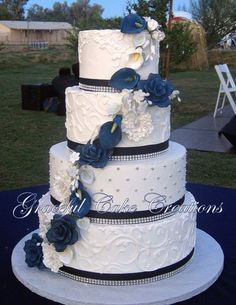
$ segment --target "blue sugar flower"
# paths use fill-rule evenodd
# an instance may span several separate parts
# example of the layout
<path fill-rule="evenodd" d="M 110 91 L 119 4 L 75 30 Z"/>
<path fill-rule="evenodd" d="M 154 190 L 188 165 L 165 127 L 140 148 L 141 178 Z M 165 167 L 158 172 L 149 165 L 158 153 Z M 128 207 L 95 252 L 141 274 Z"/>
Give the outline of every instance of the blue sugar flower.
<path fill-rule="evenodd" d="M 102 147 L 102 148 L 110 150 L 111 149 L 112 149 L 121 141 L 122 137 L 121 123 L 122 119 L 120 115 L 116 115 L 116 116 L 113 121 L 107 122 L 102 125 L 100 129 L 99 136 L 99 140 Z"/>
<path fill-rule="evenodd" d="M 137 72 L 133 69 L 129 68 L 121 68 L 121 69 L 114 73 L 111 78 L 110 81 L 110 86 L 114 88 L 119 90 L 128 89 L 132 89 L 136 87 L 140 79 L 140 75 L 136 73 Z"/>
<path fill-rule="evenodd" d="M 69 215 L 68 214 L 63 216 L 56 213 L 51 221 L 51 227 L 46 234 L 48 241 L 54 245 L 57 252 L 63 252 L 66 248 L 69 245 L 73 245 L 77 240 L 78 242 L 79 234 L 77 228 L 76 222 L 73 216 Z"/>
<path fill-rule="evenodd" d="M 169 106 L 171 101 L 170 100 L 169 96 L 170 96 L 174 89 L 172 85 L 169 81 L 163 80 L 159 74 L 155 74 L 151 73 L 146 81 L 143 81 L 139 82 L 138 87 L 143 91 L 150 94 L 147 98 L 154 105 L 156 105 L 160 107 L 165 107 Z"/>
<path fill-rule="evenodd" d="M 72 208 L 72 212 L 76 217 L 81 218 L 88 214 L 88 213 L 90 210 L 92 201 L 90 196 L 82 187 L 82 189 L 72 192 L 72 194 L 70 196 L 70 205 Z"/>
<path fill-rule="evenodd" d="M 92 166 L 93 167 L 97 168 L 101 168 L 105 167 L 108 161 L 110 155 L 110 151 L 107 150 L 101 147 L 99 140 L 96 140 L 92 143 L 88 143 L 82 147 L 80 154 L 79 164 L 82 166 L 87 164 Z"/>
<path fill-rule="evenodd" d="M 41 245 L 43 240 L 42 239 L 37 233 L 34 233 L 31 238 L 31 239 L 26 241 L 23 250 L 24 248 L 25 253 L 26 253 L 25 257 L 25 261 L 28 266 L 31 267 L 37 267 L 40 269 L 46 268 L 45 267 L 43 263 L 43 256 L 42 247 Z"/>
<path fill-rule="evenodd" d="M 147 27 L 147 23 L 145 19 L 136 14 L 130 14 L 126 16 L 125 16 L 122 21 L 121 24 L 121 32 L 126 33 L 132 34 L 136 34 L 141 32 L 145 30 Z"/>

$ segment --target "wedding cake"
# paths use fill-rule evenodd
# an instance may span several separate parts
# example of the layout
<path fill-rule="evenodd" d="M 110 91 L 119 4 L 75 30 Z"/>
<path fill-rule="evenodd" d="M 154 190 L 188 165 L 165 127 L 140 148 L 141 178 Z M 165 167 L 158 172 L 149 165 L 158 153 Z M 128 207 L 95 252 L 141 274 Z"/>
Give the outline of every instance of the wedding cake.
<path fill-rule="evenodd" d="M 38 234 L 33 234 L 31 239 L 25 242 L 26 262 L 29 267 L 46 268 L 80 282 L 102 285 L 126 285 L 143 284 L 167 278 L 181 271 L 190 263 L 194 252 L 196 231 L 196 203 L 194 197 L 185 188 L 186 180 L 186 150 L 182 145 L 169 141 L 170 133 L 170 103 L 177 93 L 170 82 L 162 79 L 158 73 L 159 55 L 159 42 L 164 39 L 164 35 L 156 21 L 150 18 L 143 18 L 135 14 L 130 14 L 123 19 L 120 30 L 98 30 L 80 31 L 79 39 L 80 84 L 66 89 L 66 119 L 67 141 L 52 146 L 50 150 L 50 191 L 39 200 L 38 212 L 40 224 Z"/>

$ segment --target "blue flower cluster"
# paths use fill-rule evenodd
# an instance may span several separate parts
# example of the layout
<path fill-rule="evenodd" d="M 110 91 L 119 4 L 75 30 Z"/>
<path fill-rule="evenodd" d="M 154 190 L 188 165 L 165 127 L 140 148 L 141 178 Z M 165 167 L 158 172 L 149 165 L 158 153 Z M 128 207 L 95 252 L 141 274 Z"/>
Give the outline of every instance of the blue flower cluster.
<path fill-rule="evenodd" d="M 134 90 L 139 89 L 146 93 L 149 93 L 148 100 L 152 102 L 152 105 L 156 105 L 160 107 L 165 107 L 169 106 L 171 102 L 169 97 L 174 89 L 173 85 L 167 80 L 163 80 L 159 74 L 150 73 L 147 80 L 140 80 L 140 76 L 134 69 L 128 68 L 122 68 L 113 74 L 110 81 L 110 84 L 113 88 L 121 90 L 126 89 L 132 89 Z"/>
<path fill-rule="evenodd" d="M 42 246 L 41 246 L 43 239 L 36 233 L 34 233 L 31 238 L 31 239 L 26 241 L 23 250 L 24 248 L 25 253 L 26 253 L 25 257 L 25 261 L 28 266 L 31 267 L 37 267 L 40 269 L 46 268 L 45 267 L 43 263 L 43 257 Z"/>

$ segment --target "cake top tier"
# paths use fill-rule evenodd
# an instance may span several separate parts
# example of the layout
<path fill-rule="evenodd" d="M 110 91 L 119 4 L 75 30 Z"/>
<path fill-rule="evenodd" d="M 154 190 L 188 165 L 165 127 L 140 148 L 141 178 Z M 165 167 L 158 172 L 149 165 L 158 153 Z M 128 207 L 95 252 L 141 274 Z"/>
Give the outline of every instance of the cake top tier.
<path fill-rule="evenodd" d="M 159 42 L 164 38 L 164 34 L 158 28 L 158 22 L 153 26 L 157 29 L 150 31 L 147 26 L 141 32 L 140 29 L 134 33 L 128 29 L 124 28 L 125 33 L 120 30 L 97 30 L 81 31 L 79 34 L 79 47 L 78 51 L 79 55 L 80 71 L 80 77 L 83 79 L 110 80 L 113 74 L 118 70 L 125 67 L 135 69 L 139 74 L 142 79 L 147 79 L 150 73 L 158 73 L 159 55 Z"/>

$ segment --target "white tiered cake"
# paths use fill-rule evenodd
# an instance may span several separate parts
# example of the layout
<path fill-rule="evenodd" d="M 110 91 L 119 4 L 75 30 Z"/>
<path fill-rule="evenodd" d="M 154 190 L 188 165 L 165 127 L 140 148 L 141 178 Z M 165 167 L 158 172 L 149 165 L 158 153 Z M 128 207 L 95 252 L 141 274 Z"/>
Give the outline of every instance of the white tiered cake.
<path fill-rule="evenodd" d="M 42 251 L 43 264 L 53 271 L 82 282 L 105 285 L 127 285 L 152 282 L 171 276 L 180 271 L 190 262 L 194 251 L 196 230 L 196 203 L 192 195 L 185 190 L 186 164 L 186 151 L 184 147 L 174 142 L 169 142 L 170 130 L 170 100 L 173 90 L 169 83 L 160 79 L 158 74 L 159 52 L 159 41 L 165 37 L 154 20 L 131 14 L 124 19 L 120 30 L 81 31 L 79 37 L 80 85 L 66 89 L 66 119 L 67 141 L 54 145 L 50 150 L 50 192 L 41 198 L 39 204 L 40 234 L 38 238 Z M 27 245 L 25 249 L 27 255 Z"/>

